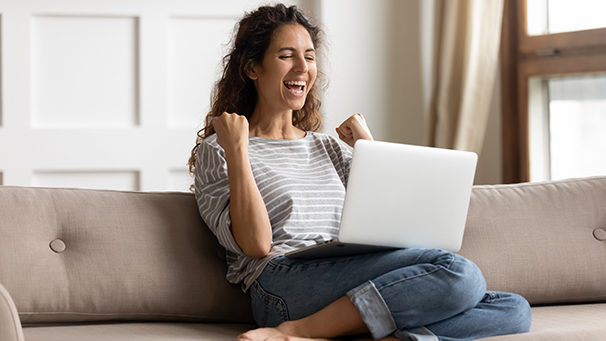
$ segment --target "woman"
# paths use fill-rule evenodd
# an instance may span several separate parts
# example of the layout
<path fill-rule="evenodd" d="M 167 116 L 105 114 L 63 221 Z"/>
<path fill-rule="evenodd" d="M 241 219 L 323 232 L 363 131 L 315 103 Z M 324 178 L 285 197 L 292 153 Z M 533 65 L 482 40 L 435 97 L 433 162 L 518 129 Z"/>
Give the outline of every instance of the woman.
<path fill-rule="evenodd" d="M 507 293 L 485 292 L 485 280 L 476 265 L 460 256 L 439 250 L 406 249 L 357 256 L 312 260 L 293 260 L 282 256 L 288 251 L 334 238 L 337 234 L 352 152 L 335 138 L 317 132 L 322 127 L 317 94 L 316 50 L 321 44 L 321 32 L 294 6 L 288 8 L 281 4 L 272 7 L 264 6 L 246 15 L 240 22 L 232 51 L 224 59 L 224 72 L 213 93 L 212 107 L 190 157 L 190 171 L 195 174 L 195 191 L 201 215 L 226 250 L 228 266 L 227 279 L 233 283 L 242 283 L 243 290 L 250 290 L 255 320 L 262 328 L 239 335 L 238 340 L 295 340 L 333 338 L 370 333 L 374 339 L 461 340 L 528 331 L 530 324 L 530 310 L 527 302 L 519 296 Z M 351 147 L 359 139 L 373 139 L 362 115 L 353 115 L 337 128 L 338 137 Z"/>

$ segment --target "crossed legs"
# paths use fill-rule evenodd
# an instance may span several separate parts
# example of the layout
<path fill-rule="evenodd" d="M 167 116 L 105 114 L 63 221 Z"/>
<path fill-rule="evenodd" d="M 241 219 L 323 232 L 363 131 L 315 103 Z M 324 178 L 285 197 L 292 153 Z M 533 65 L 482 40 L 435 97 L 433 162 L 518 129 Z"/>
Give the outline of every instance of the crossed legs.
<path fill-rule="evenodd" d="M 481 320 L 491 308 L 501 320 L 520 309 L 524 300 L 519 297 L 508 301 L 507 309 L 493 309 L 501 306 L 495 298 L 482 306 L 482 314 L 465 313 L 486 300 L 484 280 L 476 266 L 462 257 L 438 250 L 400 250 L 379 254 L 312 261 L 297 261 L 284 258 L 273 260 L 251 289 L 255 318 L 259 325 L 275 327 L 252 330 L 239 336 L 239 340 L 322 340 L 338 338 L 344 336 L 371 333 L 376 340 L 397 340 L 390 336 L 395 330 L 398 337 L 406 337 L 407 329 L 422 328 L 437 341 L 432 329 L 447 337 L 451 329 L 464 330 L 448 340 L 468 340 L 493 331 L 490 319 L 483 330 L 479 330 L 472 325 L 486 322 Z M 500 334 L 518 331 L 523 329 L 496 328 L 493 332 Z M 447 322 L 456 316 L 456 328 Z M 520 320 L 529 319 L 529 315 L 522 314 Z"/>

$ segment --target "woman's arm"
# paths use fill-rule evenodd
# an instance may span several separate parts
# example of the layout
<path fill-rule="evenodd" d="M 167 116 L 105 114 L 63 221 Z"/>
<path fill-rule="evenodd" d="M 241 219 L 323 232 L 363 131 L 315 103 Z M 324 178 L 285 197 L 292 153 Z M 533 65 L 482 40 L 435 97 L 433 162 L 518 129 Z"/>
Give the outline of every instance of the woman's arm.
<path fill-rule="evenodd" d="M 253 258 L 261 258 L 267 255 L 271 249 L 272 237 L 271 227 L 266 207 L 255 181 L 248 155 L 248 122 L 245 117 L 235 114 L 224 113 L 220 116 L 214 118 L 213 123 L 217 136 L 217 141 L 224 150 L 227 165 L 230 194 L 230 208 L 231 228 L 234 239 L 246 256 Z"/>
<path fill-rule="evenodd" d="M 336 130 L 340 139 L 349 145 L 349 146 L 354 147 L 355 142 L 359 139 L 374 140 L 364 118 L 361 114 L 354 114 L 341 124 Z"/>

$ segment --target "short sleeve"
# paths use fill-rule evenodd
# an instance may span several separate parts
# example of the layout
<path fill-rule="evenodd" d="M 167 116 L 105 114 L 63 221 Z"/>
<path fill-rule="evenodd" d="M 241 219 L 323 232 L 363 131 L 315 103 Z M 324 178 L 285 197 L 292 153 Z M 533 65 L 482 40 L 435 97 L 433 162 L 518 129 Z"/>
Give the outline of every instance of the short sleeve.
<path fill-rule="evenodd" d="M 339 140 L 331 136 L 327 135 L 329 146 L 326 147 L 330 149 L 330 154 L 331 160 L 339 176 L 345 187 L 347 187 L 349 172 L 353 155 L 350 148 L 346 144 Z"/>
<path fill-rule="evenodd" d="M 347 146 L 342 142 L 339 141 L 339 145 L 341 152 L 341 159 L 343 170 L 343 182 L 346 187 L 347 187 L 348 180 L 351 163 L 353 155 L 351 151 L 348 146 Z"/>
<path fill-rule="evenodd" d="M 217 238 L 219 242 L 227 251 L 239 254 L 244 254 L 236 243 L 231 230 L 230 207 L 230 194 L 226 163 L 223 149 L 217 144 L 213 136 L 201 142 L 196 158 L 195 173 L 195 194 L 200 214 L 202 218 L 209 228 Z"/>

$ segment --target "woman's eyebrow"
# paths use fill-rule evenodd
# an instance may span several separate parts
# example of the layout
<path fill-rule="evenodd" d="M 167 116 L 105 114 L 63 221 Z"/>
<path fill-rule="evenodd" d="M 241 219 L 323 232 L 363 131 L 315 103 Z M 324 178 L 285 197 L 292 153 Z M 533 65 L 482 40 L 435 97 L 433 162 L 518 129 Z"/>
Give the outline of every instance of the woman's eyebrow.
<path fill-rule="evenodd" d="M 278 52 L 282 52 L 282 51 L 286 50 L 294 52 L 296 52 L 296 49 L 293 47 L 284 47 L 280 49 L 279 48 Z M 315 54 L 315 49 L 311 48 L 308 49 L 304 51 L 307 52 L 314 52 Z"/>

